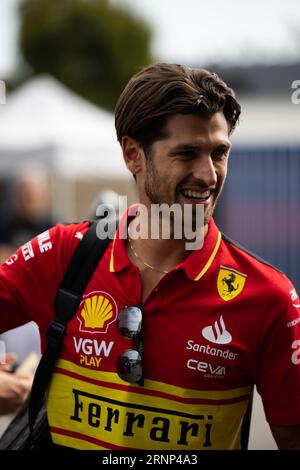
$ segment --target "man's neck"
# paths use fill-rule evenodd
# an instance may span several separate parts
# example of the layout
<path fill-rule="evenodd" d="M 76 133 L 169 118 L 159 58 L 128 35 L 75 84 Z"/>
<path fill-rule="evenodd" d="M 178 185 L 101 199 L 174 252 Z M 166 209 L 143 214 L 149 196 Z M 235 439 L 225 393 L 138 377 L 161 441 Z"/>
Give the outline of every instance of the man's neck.
<path fill-rule="evenodd" d="M 128 230 L 128 234 L 131 243 L 127 247 L 127 252 L 133 263 L 140 267 L 142 262 L 144 266 L 148 264 L 162 271 L 169 271 L 180 263 L 184 261 L 191 252 L 191 249 L 187 249 L 188 244 L 196 241 L 194 240 L 188 240 L 184 238 L 174 238 L 174 231 L 171 230 L 170 237 L 166 238 L 162 237 L 161 230 L 156 233 L 154 238 L 150 231 L 151 225 L 151 218 L 148 219 L 148 232 L 146 237 L 144 236 L 138 237 L 138 233 L 142 234 L 141 225 L 143 222 L 138 214 L 134 220 L 129 225 Z M 208 231 L 208 225 L 206 225 L 201 230 L 202 235 L 199 239 L 205 237 Z"/>

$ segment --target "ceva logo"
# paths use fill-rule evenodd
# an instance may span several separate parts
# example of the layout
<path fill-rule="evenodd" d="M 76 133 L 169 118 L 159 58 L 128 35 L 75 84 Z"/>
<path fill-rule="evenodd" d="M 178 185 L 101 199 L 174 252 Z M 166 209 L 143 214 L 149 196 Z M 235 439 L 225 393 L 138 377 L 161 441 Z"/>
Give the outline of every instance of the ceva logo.
<path fill-rule="evenodd" d="M 202 329 L 202 336 L 209 341 L 213 343 L 220 344 L 227 344 L 231 342 L 232 338 L 231 334 L 226 330 L 226 327 L 223 318 L 222 314 L 219 319 L 215 321 L 215 323 L 211 326 L 207 326 Z"/>

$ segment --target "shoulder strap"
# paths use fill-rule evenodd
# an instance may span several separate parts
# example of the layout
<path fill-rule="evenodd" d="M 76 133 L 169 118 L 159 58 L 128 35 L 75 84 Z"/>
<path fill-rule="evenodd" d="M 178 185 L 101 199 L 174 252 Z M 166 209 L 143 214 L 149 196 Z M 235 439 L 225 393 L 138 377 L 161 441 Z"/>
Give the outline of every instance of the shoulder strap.
<path fill-rule="evenodd" d="M 241 450 L 247 450 L 248 448 L 249 437 L 250 433 L 250 429 L 252 413 L 253 404 L 254 386 L 252 386 L 247 409 L 243 420 L 241 432 Z"/>
<path fill-rule="evenodd" d="M 64 336 L 68 322 L 72 319 L 78 309 L 82 295 L 96 267 L 107 248 L 111 239 L 99 239 L 96 232 L 98 220 L 94 220 L 91 224 L 88 230 L 79 244 L 66 271 L 62 282 L 55 298 L 54 306 L 56 317 L 50 324 L 47 331 L 47 346 L 36 371 L 31 392 L 29 403 L 29 421 L 30 435 L 32 435 L 35 422 L 40 409 L 41 409 L 46 391 L 50 382 L 51 376 L 62 345 Z"/>

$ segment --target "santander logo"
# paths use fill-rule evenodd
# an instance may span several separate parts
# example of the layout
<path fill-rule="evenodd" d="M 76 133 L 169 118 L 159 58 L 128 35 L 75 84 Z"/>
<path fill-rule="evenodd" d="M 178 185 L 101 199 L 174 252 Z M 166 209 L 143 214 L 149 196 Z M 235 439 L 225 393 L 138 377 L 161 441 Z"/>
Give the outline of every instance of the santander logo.
<path fill-rule="evenodd" d="M 219 319 L 215 321 L 215 323 L 211 326 L 207 326 L 202 329 L 202 336 L 209 341 L 213 343 L 220 344 L 227 344 L 231 342 L 232 338 L 231 334 L 226 330 L 226 327 L 223 318 L 222 314 Z"/>

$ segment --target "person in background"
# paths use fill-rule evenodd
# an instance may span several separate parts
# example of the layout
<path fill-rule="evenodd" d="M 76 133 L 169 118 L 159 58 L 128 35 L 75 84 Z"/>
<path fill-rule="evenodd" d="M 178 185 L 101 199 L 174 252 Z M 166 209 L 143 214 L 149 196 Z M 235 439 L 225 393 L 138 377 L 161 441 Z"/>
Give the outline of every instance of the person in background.
<path fill-rule="evenodd" d="M 14 252 L 16 248 L 27 242 L 38 234 L 50 228 L 54 224 L 54 220 L 51 214 L 49 203 L 49 185 L 46 173 L 41 168 L 33 167 L 22 171 L 15 181 L 14 184 L 11 209 L 4 219 L 0 219 L 0 262 L 4 261 Z"/>
<path fill-rule="evenodd" d="M 49 211 L 49 187 L 46 173 L 40 168 L 34 166 L 22 171 L 16 179 L 14 185 L 12 209 L 6 217 L 0 224 L 0 262 L 4 261 L 15 251 L 16 247 L 24 244 L 39 233 L 43 232 L 53 225 L 54 221 Z M 21 364 L 31 352 L 35 352 L 38 356 L 40 352 L 40 341 L 37 326 L 32 322 L 0 335 L 0 340 L 5 342 L 7 351 L 14 351 L 7 356 L 5 366 L 0 366 L 0 414 L 2 415 L 14 413 L 25 400 L 30 390 L 32 382 L 32 377 L 20 377 L 15 373 L 10 373 L 13 363 Z"/>

